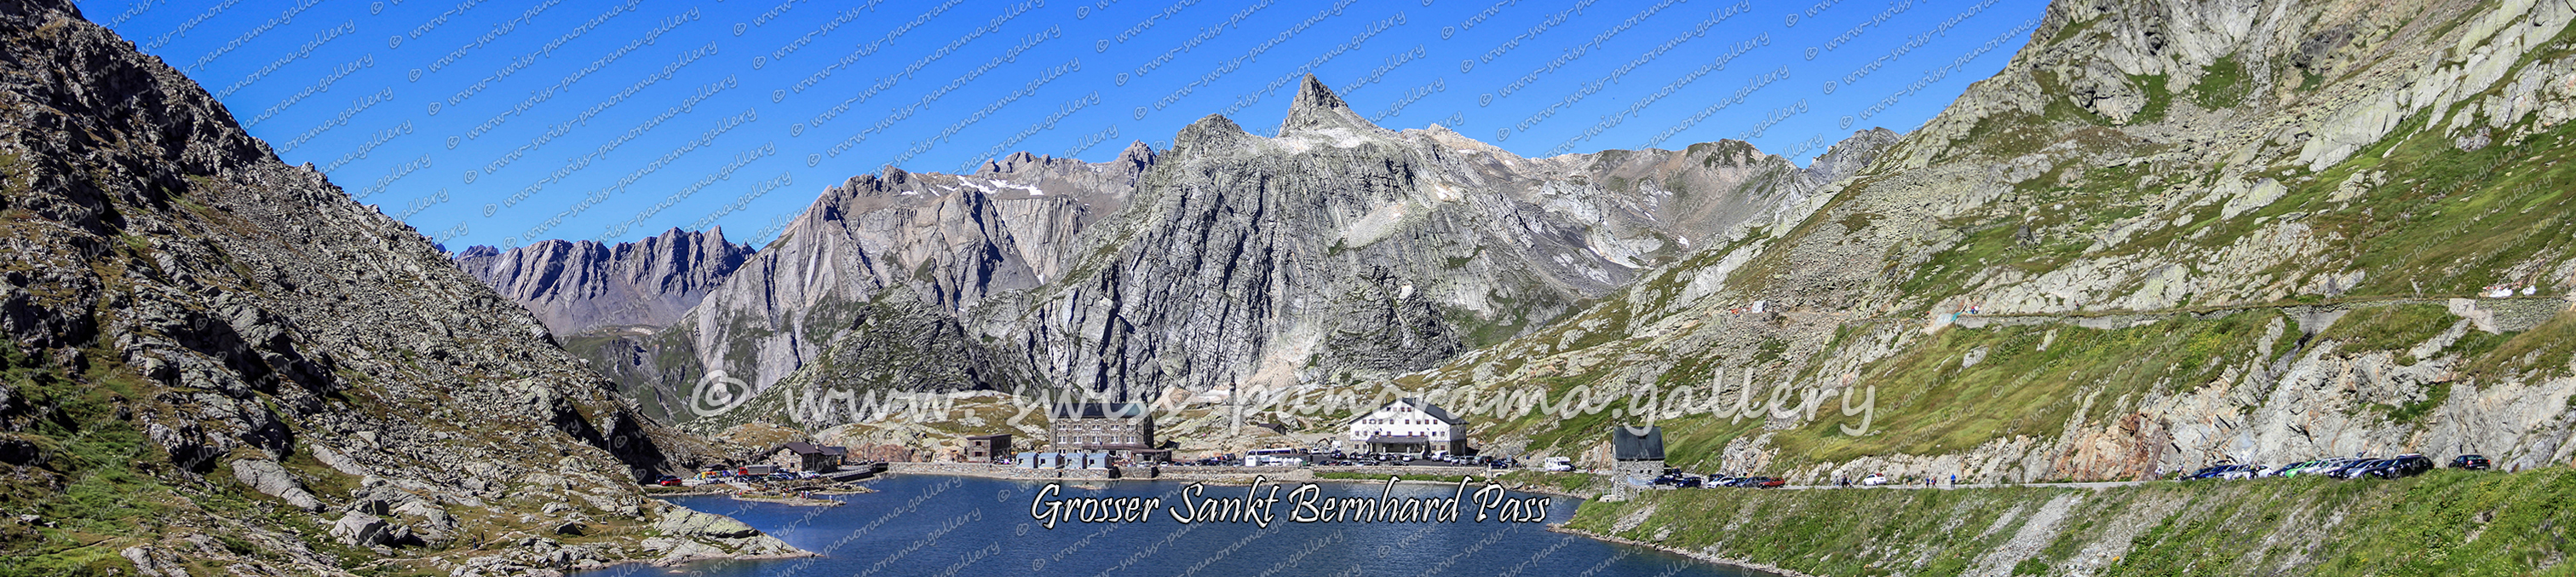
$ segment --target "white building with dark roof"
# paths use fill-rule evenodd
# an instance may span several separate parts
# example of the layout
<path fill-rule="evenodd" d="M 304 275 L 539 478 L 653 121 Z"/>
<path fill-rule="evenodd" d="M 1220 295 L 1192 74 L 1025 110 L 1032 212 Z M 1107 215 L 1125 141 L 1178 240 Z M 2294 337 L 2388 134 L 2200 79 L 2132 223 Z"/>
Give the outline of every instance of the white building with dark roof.
<path fill-rule="evenodd" d="M 1416 398 L 1403 398 L 1350 421 L 1346 444 L 1359 446 L 1370 452 L 1401 453 L 1425 453 L 1436 450 L 1464 453 L 1468 448 L 1465 422 L 1437 406 Z"/>

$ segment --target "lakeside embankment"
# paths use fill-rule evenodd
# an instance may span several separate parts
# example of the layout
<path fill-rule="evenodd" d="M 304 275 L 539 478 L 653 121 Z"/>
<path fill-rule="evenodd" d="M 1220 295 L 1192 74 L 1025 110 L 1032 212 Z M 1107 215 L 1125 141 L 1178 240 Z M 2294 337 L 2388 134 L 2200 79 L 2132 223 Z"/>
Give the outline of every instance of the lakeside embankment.
<path fill-rule="evenodd" d="M 1587 501 L 1560 530 L 1677 552 L 1706 560 L 1790 574 L 1931 576 L 1985 574 L 2038 575 L 2521 575 L 2569 572 L 2570 530 L 2576 530 L 2576 471 L 2556 468 L 2514 473 L 2443 471 L 2395 481 L 2309 478 L 2238 481 L 2153 482 L 2142 485 L 2093 489 L 2016 487 L 1939 490 L 1856 489 L 1779 491 L 1725 489 L 1652 491 L 1628 502 Z"/>
<path fill-rule="evenodd" d="M 1205 466 L 1117 467 L 1106 469 L 1032 469 L 990 464 L 937 462 L 931 463 L 888 463 L 887 474 L 949 475 L 1012 480 L 1083 480 L 1087 481 L 1152 480 L 1199 481 L 1220 484 L 1249 484 L 1256 476 L 1275 482 L 1382 482 L 1388 476 L 1397 476 L 1401 483 L 1453 484 L 1464 476 L 1498 480 L 1506 489 L 1549 496 L 1588 499 L 1595 495 L 1598 475 L 1574 473 L 1544 473 L 1532 471 L 1506 471 L 1499 473 L 1483 467 L 1411 466 L 1330 466 L 1284 467 Z"/>

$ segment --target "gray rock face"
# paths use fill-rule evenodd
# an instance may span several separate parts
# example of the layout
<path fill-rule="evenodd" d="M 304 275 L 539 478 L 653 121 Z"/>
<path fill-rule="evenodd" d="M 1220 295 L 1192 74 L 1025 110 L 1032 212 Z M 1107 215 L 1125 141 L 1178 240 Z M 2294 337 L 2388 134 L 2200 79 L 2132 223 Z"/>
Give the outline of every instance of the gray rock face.
<path fill-rule="evenodd" d="M 732 378 L 763 389 L 824 354 L 827 345 L 862 321 L 862 307 L 893 287 L 908 293 L 901 307 L 962 322 L 961 311 L 1002 309 L 985 305 L 997 295 L 1013 295 L 1066 276 L 1086 229 L 1125 206 L 1137 178 L 1158 161 L 1152 149 L 1136 144 L 1109 163 L 1091 163 L 1018 154 L 992 162 L 974 175 L 923 174 L 888 168 L 884 175 L 858 176 L 828 190 L 765 251 L 752 258 L 678 322 L 663 330 L 634 329 L 568 343 L 655 412 L 684 421 L 706 411 L 701 386 Z"/>
<path fill-rule="evenodd" d="M 665 326 L 676 320 L 754 253 L 751 246 L 727 242 L 720 228 L 703 232 L 674 230 L 635 242 L 607 245 L 594 241 L 547 240 L 501 252 L 487 246 L 471 247 L 455 256 L 458 265 L 509 299 L 526 307 L 557 336 L 569 336 L 596 327 L 619 325 Z"/>
<path fill-rule="evenodd" d="M 720 538 L 731 539 L 748 537 L 761 534 L 758 530 L 729 517 L 709 514 L 682 507 L 672 507 L 664 511 L 662 519 L 654 524 L 654 529 L 669 535 Z"/>
<path fill-rule="evenodd" d="M 972 342 L 942 349 L 974 350 L 936 390 L 1030 384 L 1077 387 L 1132 398 L 1383 376 L 1436 365 L 1464 351 L 1525 332 L 1630 283 L 1638 273 L 1807 201 L 1819 187 L 1861 168 L 1896 136 L 1884 130 L 1859 133 L 1807 170 L 1734 141 L 1695 145 L 1681 151 L 1645 150 L 1524 159 L 1442 128 L 1398 131 L 1375 127 L 1311 77 L 1297 95 L 1276 139 L 1257 136 L 1213 115 L 1181 131 L 1169 152 L 1131 146 L 1118 160 L 1096 165 L 1017 154 L 967 176 L 903 172 L 858 177 L 829 191 L 769 250 L 754 258 L 671 329 L 606 345 L 574 344 L 629 387 L 668 406 L 704 401 L 702 391 L 765 391 L 830 355 L 866 355 L 868 350 L 922 350 L 921 337 L 862 328 L 862 305 L 900 291 L 906 318 L 953 317 Z M 810 386 L 851 381 L 816 374 L 784 397 L 811 396 Z"/>
<path fill-rule="evenodd" d="M 391 525 L 383 518 L 363 513 L 349 512 L 336 521 L 330 530 L 331 535 L 346 544 L 360 547 L 385 544 L 390 541 Z"/>
<path fill-rule="evenodd" d="M 184 552 L 191 560 L 262 568 L 260 572 L 334 574 L 353 559 L 318 552 L 317 541 L 264 515 L 240 515 L 229 505 L 256 491 L 305 510 L 390 505 L 388 489 L 471 511 L 460 530 L 494 534 L 543 529 L 504 497 L 497 472 L 545 468 L 565 480 L 551 490 L 581 496 L 592 509 L 609 511 L 644 503 L 636 477 L 686 466 L 699 441 L 649 422 L 615 396 L 614 386 L 550 343 L 537 319 L 461 270 L 417 231 L 346 195 L 309 166 L 285 166 L 197 85 L 57 0 L 0 3 L 0 159 L 0 323 L 0 347 L 19 390 L 76 402 L 0 403 L 0 432 L 12 438 L 99 436 L 148 439 L 121 482 L 170 497 L 143 535 L 224 532 L 259 550 L 246 553 L 223 546 Z M 55 490 L 98 465 L 64 460 L 14 470 L 0 484 L 13 493 Z M 296 475 L 317 475 L 369 487 L 366 497 L 311 493 Z M 361 518 L 351 519 L 353 542 L 405 545 L 399 530 L 389 540 L 369 538 Z M 641 536 L 617 536 L 598 545 L 622 558 Z M 160 548 L 141 548 L 128 560 L 157 567 Z M 224 499 L 221 511 L 193 505 L 205 496 Z M 206 482 L 223 467 L 241 484 Z"/>
<path fill-rule="evenodd" d="M 232 462 L 231 467 L 235 479 L 257 491 L 280 499 L 292 506 L 310 511 L 319 511 L 324 504 L 303 487 L 301 483 L 274 461 L 259 459 L 243 459 Z"/>
<path fill-rule="evenodd" d="M 2502 469 L 2552 466 L 2576 455 L 2576 378 L 2565 360 L 2495 343 L 2564 342 L 2576 254 L 2564 241 L 2567 207 L 2549 202 L 2561 143 L 2576 112 L 2576 68 L 2564 35 L 2576 8 L 2563 3 L 2208 2 L 2146 3 L 2057 1 L 2022 52 L 1857 176 L 1821 193 L 1828 198 L 1733 247 L 1658 272 L 1569 322 L 1423 373 L 1424 385 L 1512 393 L 1581 366 L 1603 375 L 1588 385 L 1633 391 L 1701 389 L 1715 397 L 1808 394 L 1808 410 L 1698 417 L 1669 426 L 1722 431 L 1723 448 L 1695 449 L 1713 470 L 1777 470 L 1804 481 L 1863 474 L 1954 474 L 1979 480 L 2133 479 L 2226 459 L 2271 464 L 2358 453 L 2486 454 Z M 1850 431 L 1854 395 L 1874 395 L 1877 422 L 1904 426 L 1863 435 Z M 1736 314 L 1755 301 L 1783 314 Z M 1590 329 L 1622 338 L 1582 345 Z"/>

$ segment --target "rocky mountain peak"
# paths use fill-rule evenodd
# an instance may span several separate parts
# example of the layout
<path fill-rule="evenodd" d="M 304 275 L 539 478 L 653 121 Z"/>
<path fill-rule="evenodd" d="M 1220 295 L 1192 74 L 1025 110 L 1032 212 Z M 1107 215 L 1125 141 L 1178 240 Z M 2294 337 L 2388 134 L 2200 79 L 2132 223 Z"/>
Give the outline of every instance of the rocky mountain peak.
<path fill-rule="evenodd" d="M 1333 128 L 1345 128 L 1371 132 L 1384 132 L 1381 128 L 1352 111 L 1343 100 L 1315 76 L 1309 74 L 1304 79 L 1278 131 L 1279 136 L 1287 136 L 1295 132 Z"/>
<path fill-rule="evenodd" d="M 1304 110 L 1329 109 L 1348 109 L 1347 103 L 1311 73 L 1303 78 L 1299 91 L 1292 102 L 1291 114 Z"/>
<path fill-rule="evenodd" d="M 629 325 L 663 326 L 675 320 L 755 252 L 751 246 L 725 241 L 721 227 L 702 232 L 673 229 L 635 242 L 610 245 L 590 240 L 573 241 L 549 240 L 501 252 L 487 246 L 472 247 L 454 257 L 456 264 L 530 311 L 556 335 L 569 335 L 600 326 Z"/>
<path fill-rule="evenodd" d="M 1140 168 L 1152 165 L 1159 158 L 1159 153 L 1150 146 L 1141 141 L 1134 141 L 1117 156 L 1115 163 Z"/>
<path fill-rule="evenodd" d="M 1175 152 L 1194 152 L 1228 148 L 1251 142 L 1253 137 L 1234 122 L 1220 114 L 1211 114 L 1183 128 L 1175 137 L 1173 143 Z"/>
<path fill-rule="evenodd" d="M 1904 135 L 1885 128 L 1873 128 L 1868 130 L 1857 131 L 1847 138 L 1828 147 L 1826 152 L 1815 159 L 1806 170 L 1812 173 L 1838 175 L 1855 174 L 1879 157 L 1880 153 L 1901 140 Z"/>

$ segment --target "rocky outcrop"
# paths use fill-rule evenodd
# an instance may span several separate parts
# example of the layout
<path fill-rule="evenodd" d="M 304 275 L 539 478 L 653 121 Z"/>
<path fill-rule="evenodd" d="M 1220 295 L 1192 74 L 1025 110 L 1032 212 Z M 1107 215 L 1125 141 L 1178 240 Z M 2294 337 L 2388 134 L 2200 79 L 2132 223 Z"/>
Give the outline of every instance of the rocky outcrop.
<path fill-rule="evenodd" d="M 658 565 L 673 565 L 695 560 L 714 558 L 774 558 L 804 556 L 805 552 L 729 517 L 699 512 L 682 507 L 671 506 L 653 528 L 663 536 L 647 540 L 646 547 L 666 552 L 653 562 Z"/>
<path fill-rule="evenodd" d="M 2576 284 L 2576 252 L 2563 239 L 2567 209 L 2548 200 L 2576 96 L 2564 32 L 2575 10 L 2563 4 L 2447 2 L 2056 2 L 2020 54 L 1854 178 L 1820 190 L 1810 212 L 1749 233 L 1739 244 L 1679 262 L 1558 326 L 1417 375 L 1424 386 L 1499 394 L 1574 377 L 1583 388 L 1748 400 L 1667 424 L 1699 468 L 1783 471 L 1805 481 L 1877 472 L 2009 481 L 2135 479 L 2225 459 L 2272 464 L 2357 453 L 2485 454 L 2512 468 L 2544 467 L 2576 456 L 2576 423 L 2561 403 L 2576 394 L 2576 369 L 2543 343 L 2566 339 L 2566 295 Z M 1551 432 L 1552 421 L 1520 416 L 1483 434 L 1517 440 Z M 1860 433 L 1860 399 L 1875 399 L 1876 432 Z M 1583 441 L 1544 450 L 1577 453 L 1591 446 Z M 2488 309 L 2524 311 L 2503 324 Z"/>
<path fill-rule="evenodd" d="M 413 548 L 411 535 L 540 531 L 573 517 L 636 529 L 655 517 L 635 479 L 691 465 L 704 443 L 647 421 L 616 396 L 612 385 L 554 346 L 536 318 L 462 271 L 417 231 L 350 197 L 311 167 L 284 165 L 194 82 L 81 16 L 68 1 L 0 1 L 0 224 L 0 362 L 12 391 L 0 406 L 0 438 L 35 441 L 46 450 L 0 464 L 0 482 L 10 494 L 59 495 L 69 487 L 134 495 L 151 509 L 103 507 L 64 511 L 143 572 L 225 565 L 285 573 L 333 574 L 393 550 L 326 547 L 305 523 L 332 518 L 343 543 Z M 16 567 L 89 565 L 89 556 L 62 564 L 49 547 L 22 548 L 30 531 L 0 535 Z M 650 554 L 631 530 L 590 545 L 613 559 Z M 410 550 L 400 556 L 465 558 L 471 549 Z"/>
<path fill-rule="evenodd" d="M 1213 115 L 1184 129 L 1167 152 L 1132 146 L 1115 161 L 1097 165 L 1016 154 L 968 177 L 887 170 L 834 187 L 766 250 L 669 330 L 605 346 L 574 345 L 645 397 L 693 402 L 767 390 L 792 377 L 807 385 L 851 381 L 797 373 L 833 356 L 872 350 L 922 350 L 924 335 L 867 330 L 861 311 L 898 292 L 910 318 L 954 318 L 970 342 L 936 348 L 979 351 L 950 357 L 961 377 L 924 385 L 930 390 L 1009 386 L 1074 387 L 1119 397 L 1180 399 L 1211 391 L 1378 377 L 1434 366 L 1471 348 L 1520 334 L 1626 285 L 1639 272 L 1808 202 L 1818 188 L 1863 166 L 1896 136 L 1884 130 L 1861 132 L 1809 169 L 1733 141 L 1687 147 L 1525 159 L 1442 128 L 1392 131 L 1362 120 L 1318 81 L 1308 78 L 1275 139 L 1257 136 Z M 774 403 L 824 393 L 801 386 Z"/>
<path fill-rule="evenodd" d="M 1116 160 L 1097 164 L 1019 154 L 990 163 L 974 175 L 912 173 L 890 168 L 881 175 L 861 176 L 832 187 L 782 232 L 770 248 L 753 258 L 658 338 L 629 338 L 612 347 L 575 346 L 605 366 L 640 367 L 641 352 L 663 361 L 647 370 L 616 369 L 629 388 L 662 398 L 685 399 L 702 383 L 730 377 L 762 389 L 816 358 L 827 344 L 857 321 L 858 306 L 895 287 L 919 295 L 921 308 L 955 319 L 1000 295 L 1027 290 L 1066 276 L 1080 236 L 1104 216 L 1124 208 L 1138 176 L 1156 163 L 1156 153 L 1141 145 L 1128 147 Z"/>
<path fill-rule="evenodd" d="M 1440 128 L 1391 132 L 1365 122 L 1309 77 L 1275 139 L 1247 134 L 1223 117 L 1209 117 L 1181 131 L 1171 152 L 1141 186 L 1134 207 L 1105 228 L 1087 267 L 1099 272 L 1046 288 L 1013 328 L 1046 371 L 1072 386 L 1140 399 L 1233 388 L 1262 390 L 1304 382 L 1374 378 L 1431 367 L 1469 349 L 1543 325 L 1585 301 L 1601 298 L 1635 280 L 1637 273 L 1797 202 L 1856 163 L 1818 163 L 1824 170 L 1806 171 L 1738 142 L 1711 143 L 1677 151 L 1618 151 L 1527 160 Z M 1841 149 L 1863 157 L 1894 135 L 1868 132 Z"/>
<path fill-rule="evenodd" d="M 635 325 L 661 327 L 674 322 L 754 253 L 751 246 L 726 242 L 721 227 L 705 232 L 673 230 L 637 241 L 608 245 L 590 240 L 573 241 L 547 240 L 502 252 L 488 246 L 469 247 L 455 256 L 457 264 L 506 298 L 525 307 L 560 338 L 603 326 Z"/>
<path fill-rule="evenodd" d="M 292 506 L 307 510 L 320 510 L 323 504 L 282 467 L 273 461 L 261 459 L 242 459 L 231 462 L 231 469 L 235 479 L 257 491 L 277 498 Z"/>

